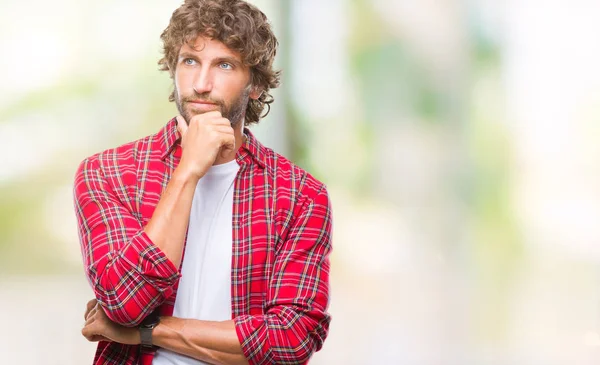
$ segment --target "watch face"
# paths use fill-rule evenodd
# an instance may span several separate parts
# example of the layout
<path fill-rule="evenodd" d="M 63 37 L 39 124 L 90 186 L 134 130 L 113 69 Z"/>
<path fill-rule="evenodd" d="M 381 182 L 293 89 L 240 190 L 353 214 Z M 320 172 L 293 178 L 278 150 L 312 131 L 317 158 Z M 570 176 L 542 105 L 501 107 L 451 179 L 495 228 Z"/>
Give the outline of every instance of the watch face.
<path fill-rule="evenodd" d="M 142 328 L 151 329 L 155 328 L 158 324 L 158 322 L 153 323 L 147 324 L 146 324 L 142 326 Z"/>

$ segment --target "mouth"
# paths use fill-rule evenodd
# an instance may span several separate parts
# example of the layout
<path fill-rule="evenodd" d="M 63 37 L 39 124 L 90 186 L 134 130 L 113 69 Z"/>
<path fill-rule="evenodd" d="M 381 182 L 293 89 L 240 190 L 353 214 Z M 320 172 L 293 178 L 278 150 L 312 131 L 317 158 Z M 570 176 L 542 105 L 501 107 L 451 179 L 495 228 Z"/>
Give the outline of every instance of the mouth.
<path fill-rule="evenodd" d="M 189 103 L 199 105 L 205 105 L 209 106 L 213 105 L 217 105 L 216 103 L 200 100 L 191 100 L 187 102 Z"/>
<path fill-rule="evenodd" d="M 220 104 L 215 103 L 202 100 L 190 100 L 185 104 L 187 104 L 189 109 L 192 114 L 211 112 L 210 111 L 220 110 Z"/>

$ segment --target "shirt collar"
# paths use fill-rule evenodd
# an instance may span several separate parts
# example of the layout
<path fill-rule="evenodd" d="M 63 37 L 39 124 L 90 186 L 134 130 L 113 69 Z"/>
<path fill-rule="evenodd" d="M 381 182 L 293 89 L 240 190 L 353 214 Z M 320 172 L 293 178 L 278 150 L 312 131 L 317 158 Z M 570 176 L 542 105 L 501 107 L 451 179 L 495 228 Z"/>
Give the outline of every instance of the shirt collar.
<path fill-rule="evenodd" d="M 168 122 L 166 126 L 162 128 L 157 135 L 159 142 L 161 150 L 161 159 L 165 160 L 169 154 L 173 152 L 179 144 L 180 140 L 180 136 L 177 127 L 177 121 L 175 117 Z"/>
<path fill-rule="evenodd" d="M 236 160 L 241 165 L 245 165 L 253 161 L 257 163 L 261 168 L 265 168 L 267 154 L 266 147 L 260 143 L 248 128 L 244 128 L 245 141 L 236 154 Z M 179 157 L 181 153 L 180 143 L 181 137 L 178 131 L 176 118 L 172 118 L 167 124 L 158 134 L 158 137 L 161 149 L 161 159 L 164 160 L 172 153 Z"/>

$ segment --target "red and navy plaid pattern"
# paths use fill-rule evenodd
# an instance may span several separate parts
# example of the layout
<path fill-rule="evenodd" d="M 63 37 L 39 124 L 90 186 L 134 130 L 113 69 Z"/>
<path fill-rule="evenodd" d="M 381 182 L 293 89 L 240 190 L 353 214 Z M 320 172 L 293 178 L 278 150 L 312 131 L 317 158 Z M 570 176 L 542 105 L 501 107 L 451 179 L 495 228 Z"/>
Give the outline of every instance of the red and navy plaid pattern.
<path fill-rule="evenodd" d="M 327 335 L 330 319 L 327 309 L 329 300 L 329 280 L 332 222 L 330 201 L 325 186 L 305 171 L 261 144 L 249 130 L 245 130 L 247 140 L 235 156 L 240 168 L 234 184 L 232 270 L 231 274 L 232 318 L 245 355 L 250 364 L 302 364 L 307 362 L 312 354 L 320 349 Z M 75 206 L 84 265 L 88 279 L 98 299 L 111 319 L 126 326 L 136 326 L 152 311 L 157 310 L 163 315 L 172 315 L 180 272 L 143 231 L 182 155 L 175 118 L 156 134 L 89 157 L 81 163 L 75 177 L 74 190 Z M 94 364 L 151 364 L 153 354 L 138 347 L 100 341 Z"/>

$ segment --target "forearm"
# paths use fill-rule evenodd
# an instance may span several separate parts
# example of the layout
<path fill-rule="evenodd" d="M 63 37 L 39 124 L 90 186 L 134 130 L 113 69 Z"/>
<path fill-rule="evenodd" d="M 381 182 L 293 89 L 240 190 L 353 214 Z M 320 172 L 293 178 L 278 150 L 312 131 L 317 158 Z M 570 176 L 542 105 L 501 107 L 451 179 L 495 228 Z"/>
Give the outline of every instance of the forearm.
<path fill-rule="evenodd" d="M 156 255 L 157 249 L 143 251 L 144 259 L 139 259 L 139 249 L 131 248 L 127 250 L 126 256 L 116 256 L 98 275 L 88 274 L 92 281 L 95 298 L 101 302 L 111 320 L 127 327 L 137 326 L 143 319 L 166 299 L 172 295 L 178 275 L 177 268 L 163 259 L 163 264 L 155 265 L 150 257 Z M 132 262 L 136 263 L 142 260 L 142 265 L 133 266 Z M 127 278 L 125 284 L 122 278 Z"/>
<path fill-rule="evenodd" d="M 144 229 L 145 232 L 155 245 L 161 249 L 169 259 L 176 267 L 180 266 L 185 238 L 188 225 L 191 207 L 194 193 L 198 178 L 189 173 L 182 168 L 178 167 L 174 172 L 157 206 L 151 219 Z"/>
<path fill-rule="evenodd" d="M 243 353 L 237 336 L 234 323 L 232 320 L 220 322 L 210 321 L 203 321 L 191 319 L 184 319 L 173 317 L 162 317 L 160 324 L 153 330 L 153 341 L 155 345 L 202 361 L 217 365 L 224 364 L 228 365 L 232 364 L 249 364 Z"/>
<path fill-rule="evenodd" d="M 92 286 L 96 298 L 100 301 L 112 320 L 126 326 L 136 326 L 150 312 L 172 294 L 178 276 L 178 269 L 148 235 L 140 224 L 139 217 L 134 215 L 135 208 L 122 200 L 104 174 L 97 157 L 93 157 L 85 160 L 81 163 L 75 176 L 74 191 L 75 206 L 84 265 L 89 281 Z M 119 171 L 118 166 L 106 167 L 112 171 Z"/>
<path fill-rule="evenodd" d="M 134 237 L 120 249 L 120 254 L 115 256 L 97 272 L 90 271 L 89 275 L 94 285 L 95 296 L 102 302 L 111 320 L 128 327 L 139 325 L 144 317 L 171 295 L 181 260 L 185 238 L 193 196 L 198 179 L 180 169 L 176 168 L 148 224 L 135 235 L 132 228 L 130 235 Z M 131 287 L 135 287 L 135 291 L 120 290 L 117 286 L 122 284 L 124 278 L 128 278 Z M 162 255 L 162 264 L 158 264 L 161 260 Z"/>

